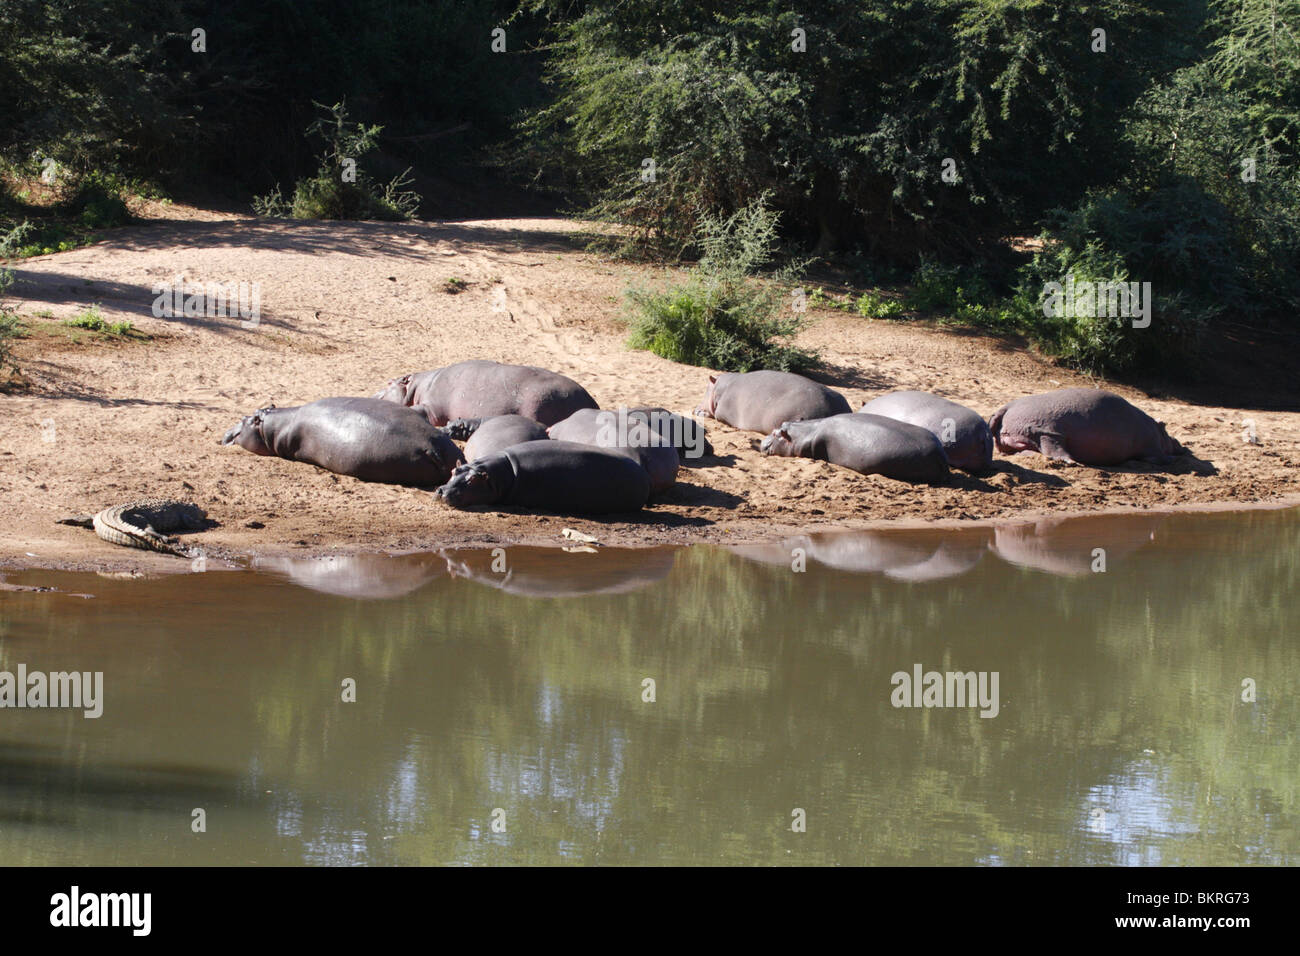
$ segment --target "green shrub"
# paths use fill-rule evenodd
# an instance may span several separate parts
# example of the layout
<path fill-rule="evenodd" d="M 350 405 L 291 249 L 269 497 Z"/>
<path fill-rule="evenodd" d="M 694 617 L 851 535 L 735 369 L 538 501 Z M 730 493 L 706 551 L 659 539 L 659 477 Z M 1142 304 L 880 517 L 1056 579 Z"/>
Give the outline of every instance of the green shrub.
<path fill-rule="evenodd" d="M 905 313 L 905 308 L 903 302 L 897 299 L 890 299 L 870 293 L 864 293 L 855 303 L 856 312 L 864 317 L 881 318 L 893 318 Z"/>
<path fill-rule="evenodd" d="M 794 346 L 790 341 L 803 326 L 802 316 L 790 309 L 790 299 L 784 287 L 801 264 L 793 264 L 775 272 L 767 283 L 753 277 L 771 261 L 776 239 L 777 215 L 768 210 L 762 198 L 729 217 L 703 216 L 694 233 L 694 241 L 704 252 L 689 283 L 659 290 L 633 288 L 626 291 L 629 309 L 624 319 L 631 327 L 629 347 L 648 350 L 674 361 L 737 372 L 767 369 L 794 371 L 808 368 L 817 361 L 816 353 Z"/>
<path fill-rule="evenodd" d="M 291 200 L 284 200 L 278 183 L 266 196 L 254 198 L 252 206 L 256 215 L 305 219 L 398 221 L 413 218 L 421 200 L 419 194 L 407 189 L 411 182 L 409 168 L 385 184 L 376 181 L 359 166 L 360 158 L 375 150 L 382 127 L 349 122 L 345 104 L 338 103 L 331 107 L 317 106 L 328 114 L 314 120 L 307 128 L 308 137 L 323 140 L 325 146 L 316 175 L 297 181 Z M 351 182 L 344 179 L 345 169 L 350 169 Z"/>
<path fill-rule="evenodd" d="M 18 367 L 12 356 L 12 342 L 22 334 L 22 323 L 10 307 L 3 303 L 2 298 L 15 280 L 12 271 L 0 269 L 0 374 L 7 371 L 18 372 Z"/>
<path fill-rule="evenodd" d="M 125 336 L 134 331 L 134 325 L 129 321 L 124 321 L 113 323 L 108 322 L 103 318 L 98 305 L 90 307 L 71 319 L 65 320 L 64 325 L 74 328 L 78 328 L 113 336 Z"/>
<path fill-rule="evenodd" d="M 911 285 L 905 297 L 907 308 L 921 311 L 944 310 L 952 311 L 975 305 L 987 305 L 995 299 L 994 293 L 986 280 L 965 267 L 924 259 L 912 275 Z"/>
<path fill-rule="evenodd" d="M 63 204 L 74 214 L 79 225 L 87 229 L 105 228 L 129 224 L 133 220 L 122 197 L 127 187 L 125 182 L 118 177 L 100 172 L 93 172 L 78 180 L 73 195 Z"/>

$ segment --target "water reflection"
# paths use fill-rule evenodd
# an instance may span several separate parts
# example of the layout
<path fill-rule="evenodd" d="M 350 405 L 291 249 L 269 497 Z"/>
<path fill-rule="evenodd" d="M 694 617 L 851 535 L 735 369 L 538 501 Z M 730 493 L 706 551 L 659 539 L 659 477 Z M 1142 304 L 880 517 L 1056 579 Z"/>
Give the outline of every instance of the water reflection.
<path fill-rule="evenodd" d="M 800 536 L 808 569 L 792 571 L 790 541 L 760 548 L 569 552 L 504 548 L 505 571 L 493 571 L 491 551 L 365 559 L 348 564 L 286 562 L 264 572 L 218 572 L 133 581 L 34 571 L 11 575 L 15 583 L 95 593 L 93 601 L 29 591 L 0 594 L 0 666 L 104 671 L 105 716 L 90 721 L 63 711 L 0 709 L 0 863 L 677 863 L 1112 864 L 1225 865 L 1300 862 L 1300 766 L 1296 581 L 1300 565 L 1300 511 L 1169 517 L 1158 524 L 1052 522 L 990 532 Z M 1001 707 L 993 720 L 966 709 L 895 709 L 890 675 L 919 663 L 929 670 L 999 672 Z M 191 833 L 193 808 L 207 808 L 208 835 Z M 1093 548 L 1107 549 L 1107 572 L 1090 571 Z M 807 833 L 790 830 L 795 808 L 807 813 Z M 1243 700 L 1243 679 L 1257 683 L 1255 700 Z"/>
<path fill-rule="evenodd" d="M 677 550 L 667 548 L 645 549 L 604 549 L 588 551 L 572 551 L 543 547 L 514 547 L 509 549 L 452 549 L 441 551 L 449 574 L 516 595 L 532 597 L 572 597 L 588 595 L 625 593 L 642 589 L 666 578 L 672 569 Z"/>
<path fill-rule="evenodd" d="M 1068 577 L 1105 572 L 1154 540 L 1163 517 L 1134 514 L 1109 516 L 1043 519 L 1035 522 L 1017 522 L 985 528 L 908 531 L 842 531 L 793 536 L 777 541 L 728 547 L 730 553 L 761 564 L 794 568 L 801 558 L 838 570 L 861 574 L 880 574 L 899 581 L 925 582 L 958 577 L 974 569 L 989 551 L 1011 565 Z"/>
<path fill-rule="evenodd" d="M 319 557 L 267 557 L 255 559 L 254 566 L 261 570 L 283 575 L 299 586 L 323 593 L 358 599 L 383 599 L 401 597 L 419 589 L 433 579 L 446 573 L 446 564 L 438 555 L 424 554 L 389 555 L 383 554 L 356 554 Z"/>
<path fill-rule="evenodd" d="M 993 546 L 999 557 L 1011 564 L 1057 575 L 1073 576 L 1097 573 L 1155 541 L 1162 517 L 1137 514 L 1125 514 L 1083 518 L 1052 519 L 997 527 Z"/>

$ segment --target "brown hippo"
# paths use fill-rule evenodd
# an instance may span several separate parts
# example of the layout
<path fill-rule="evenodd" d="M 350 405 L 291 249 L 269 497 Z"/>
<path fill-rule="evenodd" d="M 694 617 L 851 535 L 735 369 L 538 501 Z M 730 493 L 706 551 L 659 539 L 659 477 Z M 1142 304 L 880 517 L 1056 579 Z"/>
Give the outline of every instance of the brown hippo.
<path fill-rule="evenodd" d="M 890 393 L 876 398 L 863 405 L 859 412 L 880 415 L 922 427 L 936 435 L 942 443 L 950 465 L 969 472 L 984 474 L 992 470 L 993 440 L 989 427 L 980 415 L 971 409 L 934 394 L 909 390 Z"/>
<path fill-rule="evenodd" d="M 444 432 L 430 424 L 422 413 L 373 398 L 340 397 L 324 399 L 297 407 L 260 409 L 244 418 L 224 435 L 221 445 L 238 445 L 256 454 L 309 463 L 330 471 L 368 481 L 417 486 L 436 486 L 444 483 L 464 456 Z"/>
<path fill-rule="evenodd" d="M 703 404 L 696 410 L 696 414 L 721 421 L 739 429 L 768 433 L 789 421 L 816 419 L 851 412 L 850 403 L 839 393 L 797 374 L 765 370 L 745 373 L 722 373 L 716 376 L 710 375 L 710 383 Z"/>
<path fill-rule="evenodd" d="M 811 421 L 785 422 L 764 439 L 760 447 L 762 454 L 822 460 L 866 474 L 879 474 L 894 479 L 912 482 L 941 482 L 949 477 L 949 469 L 942 445 L 934 434 L 918 426 L 873 414 L 845 413 Z"/>
<path fill-rule="evenodd" d="M 1175 455 L 1186 454 L 1186 450 L 1166 433 L 1165 426 L 1117 395 L 1105 390 L 1085 388 L 1068 388 L 1014 400 L 996 411 L 988 422 L 1000 452 L 1011 454 L 1033 450 L 1051 458 L 1094 466 L 1114 465 L 1134 459 L 1162 464 Z"/>
<path fill-rule="evenodd" d="M 680 461 L 678 451 L 655 430 L 649 427 L 643 419 L 629 415 L 626 409 L 612 410 L 580 409 L 564 420 L 549 427 L 545 433 L 552 439 L 594 446 L 629 456 L 638 461 L 650 476 L 652 494 L 665 490 L 674 484 Z"/>
<path fill-rule="evenodd" d="M 546 439 L 513 446 L 500 453 L 457 468 L 449 481 L 435 492 L 446 503 L 459 509 L 479 505 L 506 505 L 576 514 L 597 514 L 638 511 L 645 505 L 650 493 L 650 476 L 634 458 L 588 445 Z"/>
<path fill-rule="evenodd" d="M 520 415 L 501 415 L 482 419 L 457 419 L 450 422 L 446 429 L 451 438 L 467 442 L 463 448 L 466 461 L 471 462 L 497 453 L 507 448 L 527 441 L 542 440 L 548 437 L 545 427 L 533 420 Z"/>
<path fill-rule="evenodd" d="M 500 415 L 517 414 L 547 425 L 560 421 L 581 408 L 598 408 L 598 404 L 582 386 L 563 375 L 539 367 L 511 365 L 485 360 L 470 360 L 426 372 L 408 374 L 390 381 L 374 398 L 410 406 L 423 406 L 431 424 L 442 426 L 453 419 L 480 419 Z"/>

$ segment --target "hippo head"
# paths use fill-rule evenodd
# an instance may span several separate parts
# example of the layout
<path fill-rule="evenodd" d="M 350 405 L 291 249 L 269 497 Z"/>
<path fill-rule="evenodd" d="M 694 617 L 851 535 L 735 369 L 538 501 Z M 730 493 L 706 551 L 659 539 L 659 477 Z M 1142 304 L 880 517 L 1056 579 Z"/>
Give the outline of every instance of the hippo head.
<path fill-rule="evenodd" d="M 373 398 L 405 405 L 408 404 L 407 398 L 410 384 L 413 376 L 409 373 L 398 378 L 391 379 L 384 388 L 375 394 Z"/>
<path fill-rule="evenodd" d="M 716 392 L 718 380 L 718 376 L 710 375 L 709 380 L 710 383 L 707 389 L 705 397 L 700 406 L 694 410 L 694 414 L 701 415 L 705 417 L 711 418 L 715 417 L 716 405 Z"/>
<path fill-rule="evenodd" d="M 263 431 L 263 427 L 266 413 L 272 410 L 276 406 L 272 405 L 259 410 L 251 415 L 243 417 L 239 423 L 226 432 L 220 444 L 224 446 L 229 445 L 238 445 L 258 455 L 272 456 L 276 454 L 267 443 Z"/>
<path fill-rule="evenodd" d="M 787 429 L 788 422 L 773 431 L 763 439 L 760 445 L 760 450 L 763 455 L 774 455 L 788 457 L 793 457 L 793 440 Z"/>
<path fill-rule="evenodd" d="M 458 465 L 447 483 L 437 489 L 435 493 L 446 503 L 458 509 L 479 504 L 489 504 L 499 501 L 504 491 L 497 487 L 488 469 L 480 462 Z"/>

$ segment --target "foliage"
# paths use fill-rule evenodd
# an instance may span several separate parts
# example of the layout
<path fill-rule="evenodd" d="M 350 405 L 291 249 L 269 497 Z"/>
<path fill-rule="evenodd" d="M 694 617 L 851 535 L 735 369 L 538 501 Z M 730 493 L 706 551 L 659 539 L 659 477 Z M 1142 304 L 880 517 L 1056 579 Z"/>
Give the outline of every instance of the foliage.
<path fill-rule="evenodd" d="M 766 282 L 754 277 L 772 262 L 778 216 L 766 208 L 764 196 L 756 201 L 728 217 L 702 216 L 693 238 L 703 254 L 689 282 L 664 289 L 631 288 L 627 293 L 629 311 L 625 318 L 631 327 L 629 345 L 675 361 L 723 370 L 741 372 L 762 369 L 797 371 L 815 364 L 816 353 L 794 346 L 791 341 L 802 327 L 802 315 L 790 309 L 790 299 L 782 285 L 792 280 L 801 263 L 793 263 L 775 271 Z"/>
<path fill-rule="evenodd" d="M 18 367 L 12 356 L 12 341 L 21 335 L 21 322 L 10 306 L 3 302 L 3 297 L 15 280 L 11 270 L 0 270 L 0 373 L 8 371 L 18 372 Z"/>
<path fill-rule="evenodd" d="M 385 184 L 377 183 L 360 165 L 360 159 L 376 149 L 382 127 L 349 122 L 346 105 L 340 102 L 330 107 L 317 104 L 325 115 L 317 117 L 306 129 L 307 137 L 322 140 L 324 147 L 315 176 L 297 181 L 291 201 L 283 200 L 278 183 L 270 194 L 253 199 L 254 212 L 264 216 L 288 216 L 299 219 L 364 219 L 399 220 L 412 218 L 422 197 L 406 188 L 410 183 L 409 168 Z"/>
<path fill-rule="evenodd" d="M 88 308 L 73 318 L 66 320 L 63 324 L 69 327 L 85 329 L 91 331 L 119 337 L 129 335 L 135 331 L 133 324 L 129 321 L 110 323 L 103 318 L 98 304 Z"/>
<path fill-rule="evenodd" d="M 868 292 L 859 297 L 854 305 L 858 314 L 866 317 L 877 318 L 892 318 L 902 315 L 906 310 L 904 303 L 896 298 L 888 298 Z"/>
<path fill-rule="evenodd" d="M 1201 22 L 1193 3 L 1176 3 L 1164 14 L 1114 0 L 1076 9 L 1072 5 L 978 0 L 833 0 L 795 13 L 761 0 L 741 0 L 724 8 L 633 0 L 594 0 L 577 8 L 553 4 L 556 37 L 547 71 L 555 99 L 528 115 L 521 127 L 516 163 L 563 184 L 587 203 L 589 215 L 630 224 L 643 251 L 680 256 L 702 215 L 735 211 L 767 192 L 793 235 L 817 242 L 819 252 L 858 239 L 877 257 L 915 260 L 919 251 L 970 255 L 990 231 L 1075 197 L 1113 173 L 1121 161 L 1113 147 L 1113 118 L 1138 97 L 1146 83 L 1188 59 Z M 1144 34 L 1120 56 L 1093 53 L 1088 38 L 1097 23 L 1106 23 L 1113 36 Z M 955 161 L 957 184 L 940 176 L 945 160 Z M 807 49 L 796 49 L 795 30 L 803 31 Z"/>

